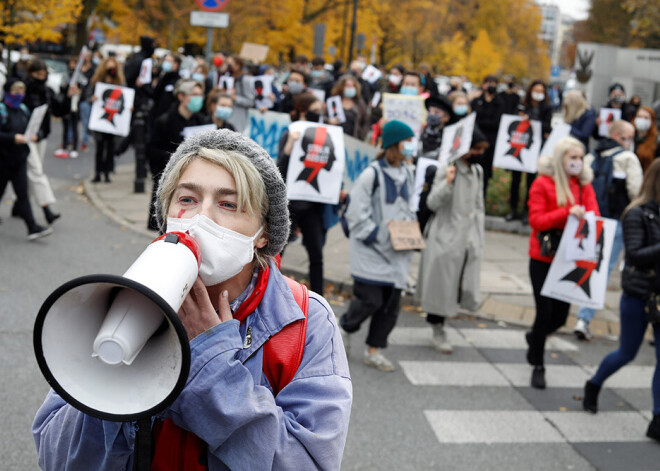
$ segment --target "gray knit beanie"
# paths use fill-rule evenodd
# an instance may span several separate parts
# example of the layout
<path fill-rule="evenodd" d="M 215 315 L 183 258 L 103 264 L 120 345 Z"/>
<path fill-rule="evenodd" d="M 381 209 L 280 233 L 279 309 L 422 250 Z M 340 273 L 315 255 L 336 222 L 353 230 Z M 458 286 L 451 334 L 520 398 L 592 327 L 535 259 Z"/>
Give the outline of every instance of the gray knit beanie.
<path fill-rule="evenodd" d="M 156 215 L 159 226 L 163 228 L 165 224 L 161 214 L 163 206 L 162 195 L 162 185 L 174 166 L 183 156 L 197 152 L 202 148 L 237 152 L 249 158 L 263 179 L 267 196 L 269 201 L 269 207 L 266 219 L 269 238 L 268 244 L 262 249 L 263 255 L 274 256 L 281 252 L 288 240 L 290 226 L 287 195 L 287 188 L 274 161 L 266 151 L 252 140 L 239 133 L 225 129 L 200 132 L 181 143 L 169 160 L 160 178 L 155 206 Z"/>

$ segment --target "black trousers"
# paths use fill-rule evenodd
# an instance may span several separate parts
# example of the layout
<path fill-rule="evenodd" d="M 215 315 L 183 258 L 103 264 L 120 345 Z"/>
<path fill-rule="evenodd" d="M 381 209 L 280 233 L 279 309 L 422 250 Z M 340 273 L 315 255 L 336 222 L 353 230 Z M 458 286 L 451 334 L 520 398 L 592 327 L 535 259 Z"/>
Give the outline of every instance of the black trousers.
<path fill-rule="evenodd" d="M 369 331 L 366 341 L 367 345 L 377 348 L 386 348 L 388 336 L 395 326 L 400 309 L 401 299 L 401 290 L 391 286 L 383 286 L 368 284 L 354 280 L 354 296 L 347 311 L 340 319 L 340 325 L 345 331 L 352 333 L 358 330 L 363 321 L 371 316 Z"/>
<path fill-rule="evenodd" d="M 512 174 L 510 190 L 510 211 L 517 211 L 519 200 L 519 193 L 520 185 L 522 177 L 522 172 L 513 170 L 515 171 L 511 171 Z M 527 209 L 527 203 L 529 194 L 529 190 L 533 181 L 536 177 L 536 174 L 526 173 L 526 187 L 527 189 L 525 195 L 525 212 Z"/>
<path fill-rule="evenodd" d="M 0 200 L 2 197 L 9 181 L 11 182 L 15 193 L 18 198 L 14 206 L 20 216 L 25 222 L 28 230 L 35 225 L 35 219 L 30 205 L 28 189 L 27 164 L 27 159 L 24 159 L 22 163 L 9 164 L 0 162 Z"/>
<path fill-rule="evenodd" d="M 323 249 L 326 234 L 323 225 L 323 206 L 320 204 L 313 204 L 304 210 L 297 209 L 294 216 L 295 222 L 300 229 L 302 236 L 302 242 L 307 252 L 309 261 L 309 278 L 311 290 L 319 294 L 323 295 L 324 291 L 323 268 Z"/>
<path fill-rule="evenodd" d="M 493 175 L 493 171 L 494 149 L 494 142 L 486 149 L 479 160 L 479 162 L 483 169 L 483 179 L 484 183 L 483 188 L 484 201 L 486 201 L 487 190 L 489 182 Z"/>
<path fill-rule="evenodd" d="M 527 357 L 530 364 L 535 365 L 544 365 L 544 354 L 546 337 L 556 331 L 565 324 L 569 313 L 570 304 L 540 295 L 542 287 L 547 275 L 551 264 L 536 260 L 530 259 L 529 271 L 535 300 L 536 312 L 535 319 L 528 337 L 529 348 Z"/>
<path fill-rule="evenodd" d="M 114 169 L 114 163 L 115 135 L 98 132 L 95 135 L 96 144 L 95 163 L 96 163 L 95 170 L 96 175 L 99 176 L 102 174 L 109 175 Z"/>

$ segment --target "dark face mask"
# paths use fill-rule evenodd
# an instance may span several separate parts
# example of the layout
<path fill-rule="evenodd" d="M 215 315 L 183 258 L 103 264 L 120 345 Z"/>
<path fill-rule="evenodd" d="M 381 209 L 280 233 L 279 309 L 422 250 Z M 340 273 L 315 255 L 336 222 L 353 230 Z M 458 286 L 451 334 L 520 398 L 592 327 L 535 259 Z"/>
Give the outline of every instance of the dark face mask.
<path fill-rule="evenodd" d="M 305 113 L 306 121 L 313 122 L 319 122 L 320 116 L 321 115 L 317 113 L 309 110 Z"/>
<path fill-rule="evenodd" d="M 479 163 L 479 161 L 480 155 L 476 155 L 470 154 L 470 156 L 465 160 L 470 164 L 474 164 Z"/>
<path fill-rule="evenodd" d="M 112 77 L 115 77 L 117 74 L 117 70 L 113 68 L 109 69 L 107 69 L 107 74 Z"/>
<path fill-rule="evenodd" d="M 436 115 L 429 114 L 428 116 L 427 114 L 427 125 L 431 127 L 438 127 L 442 124 L 441 117 Z"/>
<path fill-rule="evenodd" d="M 488 86 L 487 89 L 487 93 L 491 95 L 494 95 L 496 93 L 497 89 L 497 87 L 495 86 Z"/>

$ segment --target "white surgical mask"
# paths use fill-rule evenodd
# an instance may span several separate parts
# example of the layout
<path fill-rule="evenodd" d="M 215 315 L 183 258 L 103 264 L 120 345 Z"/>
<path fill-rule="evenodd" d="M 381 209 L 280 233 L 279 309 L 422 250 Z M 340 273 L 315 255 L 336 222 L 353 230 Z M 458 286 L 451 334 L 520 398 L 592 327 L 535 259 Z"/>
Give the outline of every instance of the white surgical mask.
<path fill-rule="evenodd" d="M 244 266 L 253 260 L 254 254 L 254 241 L 262 232 L 262 226 L 253 237 L 247 236 L 218 225 L 206 216 L 199 214 L 187 219 L 179 218 L 167 218 L 167 232 L 178 231 L 190 234 L 200 246 L 202 258 L 199 275 L 206 286 L 212 286 L 227 280 L 238 274 Z"/>
<path fill-rule="evenodd" d="M 534 101 L 539 102 L 543 102 L 545 99 L 545 94 L 541 92 L 532 92 L 531 95 L 531 97 Z"/>
<path fill-rule="evenodd" d="M 651 120 L 647 118 L 640 117 L 636 117 L 634 120 L 634 124 L 637 130 L 643 132 L 645 132 L 649 130 L 651 126 Z"/>
<path fill-rule="evenodd" d="M 402 76 L 390 74 L 388 77 L 389 82 L 393 85 L 396 86 L 397 86 L 401 83 L 402 79 Z"/>
<path fill-rule="evenodd" d="M 582 172 L 583 164 L 582 160 L 569 160 L 565 167 L 566 173 L 570 176 L 578 176 Z"/>

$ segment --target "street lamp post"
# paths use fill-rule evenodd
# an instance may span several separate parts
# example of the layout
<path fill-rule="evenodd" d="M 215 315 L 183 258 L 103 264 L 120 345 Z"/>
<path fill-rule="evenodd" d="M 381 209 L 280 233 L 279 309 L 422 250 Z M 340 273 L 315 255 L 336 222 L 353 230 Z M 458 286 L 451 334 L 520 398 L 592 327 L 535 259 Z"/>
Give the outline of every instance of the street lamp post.
<path fill-rule="evenodd" d="M 357 25 L 358 0 L 353 0 L 353 17 L 351 25 L 351 32 L 350 41 L 349 54 L 348 67 L 353 59 L 353 53 L 354 43 Z"/>

